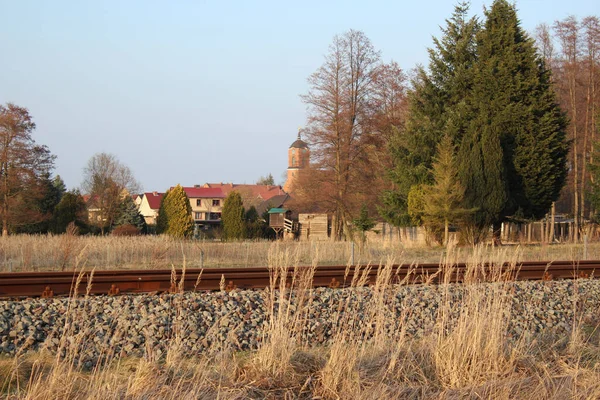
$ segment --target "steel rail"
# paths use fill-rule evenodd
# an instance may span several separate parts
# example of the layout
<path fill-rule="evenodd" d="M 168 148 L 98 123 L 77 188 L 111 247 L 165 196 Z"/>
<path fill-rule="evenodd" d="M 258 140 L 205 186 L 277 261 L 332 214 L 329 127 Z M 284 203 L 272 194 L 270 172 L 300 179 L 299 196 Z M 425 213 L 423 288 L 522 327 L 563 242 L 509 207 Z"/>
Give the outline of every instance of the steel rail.
<path fill-rule="evenodd" d="M 248 267 L 244 268 L 221 268 L 158 270 L 122 270 L 0 273 L 0 298 L 67 296 L 74 293 L 105 294 L 119 294 L 177 292 L 181 290 L 206 290 L 261 289 L 281 283 L 281 269 L 270 269 L 266 267 Z M 600 261 L 532 261 L 513 264 L 484 264 L 469 268 L 465 262 L 447 266 L 436 264 L 397 264 L 390 267 L 390 282 L 408 284 L 498 280 L 496 279 L 537 280 L 570 279 L 581 277 L 596 277 L 595 271 L 600 269 Z M 311 271 L 313 287 L 349 287 L 360 278 L 367 284 L 374 284 L 382 267 L 376 265 L 362 266 L 319 266 Z M 302 266 L 287 268 L 286 281 L 290 285 L 293 275 L 310 271 L 311 267 Z"/>

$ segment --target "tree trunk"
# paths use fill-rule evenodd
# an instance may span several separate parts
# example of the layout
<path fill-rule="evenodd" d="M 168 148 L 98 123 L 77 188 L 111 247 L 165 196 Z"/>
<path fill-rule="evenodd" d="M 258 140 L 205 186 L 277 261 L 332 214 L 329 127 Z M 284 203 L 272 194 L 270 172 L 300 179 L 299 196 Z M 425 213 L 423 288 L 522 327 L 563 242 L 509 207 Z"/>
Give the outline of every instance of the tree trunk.
<path fill-rule="evenodd" d="M 8 237 L 8 214 L 9 210 L 8 199 L 8 176 L 7 178 L 8 171 L 8 167 L 6 166 L 2 169 L 4 169 L 4 176 L 3 183 L 4 189 L 2 209 L 2 214 L 3 219 L 2 224 L 2 237 Z"/>
<path fill-rule="evenodd" d="M 493 229 L 492 236 L 492 241 L 494 246 L 502 246 L 501 235 L 500 237 L 501 231 L 501 222 L 494 222 L 492 228 Z"/>
<path fill-rule="evenodd" d="M 551 211 L 550 226 L 549 233 L 549 239 L 550 243 L 553 243 L 554 241 L 555 229 L 555 202 L 552 203 Z"/>
<path fill-rule="evenodd" d="M 448 245 L 449 229 L 449 222 L 447 218 L 445 219 L 444 230 L 444 246 L 446 246 Z"/>

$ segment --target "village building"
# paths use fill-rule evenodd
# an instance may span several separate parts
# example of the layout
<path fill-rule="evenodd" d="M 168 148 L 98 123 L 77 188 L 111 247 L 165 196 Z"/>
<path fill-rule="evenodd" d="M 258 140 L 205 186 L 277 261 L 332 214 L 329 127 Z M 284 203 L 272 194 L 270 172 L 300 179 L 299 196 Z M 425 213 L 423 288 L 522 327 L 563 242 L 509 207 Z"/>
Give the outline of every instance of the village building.
<path fill-rule="evenodd" d="M 297 139 L 290 146 L 288 150 L 288 158 L 287 179 L 284 185 L 283 190 L 288 193 L 292 193 L 300 175 L 303 170 L 309 167 L 310 157 L 310 151 L 307 143 L 302 140 L 300 132 L 299 131 Z"/>
<path fill-rule="evenodd" d="M 192 213 L 192 218 L 197 226 L 206 230 L 212 227 L 220 225 L 221 222 L 222 212 L 225 195 L 220 188 L 209 188 L 198 185 L 191 187 L 183 187 L 184 190 L 190 202 Z"/>
<path fill-rule="evenodd" d="M 140 196 L 141 200 L 138 205 L 139 213 L 144 217 L 146 224 L 151 225 L 155 225 L 157 219 L 160 206 L 164 193 L 159 193 L 155 191 L 153 192 L 148 192 L 144 193 Z"/>
<path fill-rule="evenodd" d="M 238 184 L 230 183 L 205 183 L 203 187 L 207 188 L 218 189 L 222 190 L 225 197 L 232 191 L 237 191 L 240 195 L 242 199 L 243 205 L 246 210 L 253 206 L 255 207 L 260 216 L 265 211 L 272 207 L 280 207 L 289 197 L 285 190 L 279 185 Z"/>

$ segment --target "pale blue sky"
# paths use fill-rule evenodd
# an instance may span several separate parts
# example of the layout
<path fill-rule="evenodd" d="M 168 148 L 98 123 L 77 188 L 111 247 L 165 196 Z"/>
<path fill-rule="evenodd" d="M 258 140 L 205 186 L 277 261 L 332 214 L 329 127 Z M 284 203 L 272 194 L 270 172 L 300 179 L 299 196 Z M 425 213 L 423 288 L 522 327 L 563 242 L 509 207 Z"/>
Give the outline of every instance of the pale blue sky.
<path fill-rule="evenodd" d="M 38 143 L 46 144 L 57 157 L 55 173 L 60 174 L 69 188 L 80 186 L 84 164 L 96 152 L 111 152 L 130 167 L 146 191 L 163 190 L 177 183 L 188 185 L 217 182 L 253 183 L 259 176 L 272 173 L 278 183 L 282 182 L 287 162 L 287 148 L 295 138 L 298 126 L 305 124 L 306 109 L 299 96 L 308 90 L 307 79 L 321 64 L 333 36 L 351 29 L 362 30 L 381 53 L 384 61 L 395 60 L 407 71 L 419 63 L 427 63 L 427 50 L 456 3 L 452 1 L 202 1 L 168 1 L 0 0 L 0 103 L 13 102 L 29 109 L 38 126 L 34 136 Z M 579 17 L 600 14 L 600 2 L 579 0 L 566 1 L 520 0 L 517 4 L 523 27 L 531 32 L 541 22 L 549 23 L 572 14 Z M 492 1 L 471 1 L 471 12 L 481 16 L 483 7 Z"/>

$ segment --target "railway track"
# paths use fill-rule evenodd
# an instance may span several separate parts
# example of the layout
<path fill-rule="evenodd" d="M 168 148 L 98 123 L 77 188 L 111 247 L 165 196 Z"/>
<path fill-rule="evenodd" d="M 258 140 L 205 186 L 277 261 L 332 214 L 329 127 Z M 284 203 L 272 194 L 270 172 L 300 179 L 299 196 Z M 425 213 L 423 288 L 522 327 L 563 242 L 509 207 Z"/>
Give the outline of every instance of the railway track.
<path fill-rule="evenodd" d="M 105 294 L 114 295 L 123 294 L 176 292 L 182 290 L 205 290 L 262 289 L 270 286 L 277 277 L 268 267 L 252 267 L 248 268 L 223 268 L 175 270 L 127 270 L 68 272 L 32 272 L 0 273 L 0 298 L 69 296 L 74 293 Z M 392 267 L 392 282 L 408 284 L 450 282 L 463 282 L 466 278 L 464 273 L 471 273 L 471 279 L 480 280 L 488 280 L 493 276 L 497 277 L 501 274 L 504 279 L 535 280 L 570 279 L 600 275 L 600 261 L 586 261 L 520 262 L 516 266 L 486 264 L 470 270 L 465 264 L 457 264 L 450 267 L 443 267 L 438 264 L 396 265 Z M 354 278 L 362 278 L 365 284 L 374 284 L 377 277 L 379 266 L 319 266 L 314 271 L 312 282 L 314 287 L 346 287 L 351 285 Z M 299 273 L 307 270 L 311 267 L 291 267 L 287 271 L 288 283 L 297 268 Z"/>

